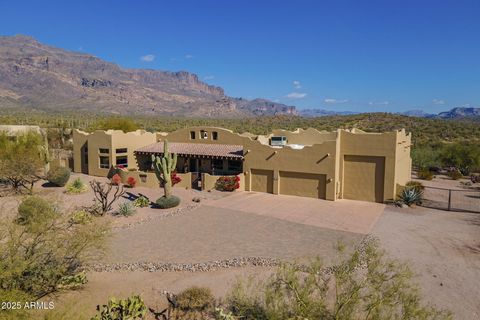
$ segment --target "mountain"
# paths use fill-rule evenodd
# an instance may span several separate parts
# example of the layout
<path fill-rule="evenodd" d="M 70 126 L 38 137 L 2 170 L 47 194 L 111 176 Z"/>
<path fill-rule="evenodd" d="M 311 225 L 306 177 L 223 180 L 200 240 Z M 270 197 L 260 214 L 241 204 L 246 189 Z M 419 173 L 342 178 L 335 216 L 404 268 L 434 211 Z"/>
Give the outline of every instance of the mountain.
<path fill-rule="evenodd" d="M 264 115 L 298 114 L 295 107 L 273 102 L 263 99 L 248 100 L 226 96 L 222 88 L 206 84 L 198 79 L 197 75 L 185 71 L 171 72 L 146 69 L 127 69 L 85 53 L 72 52 L 42 44 L 29 36 L 0 36 L 0 108 L 7 108 L 48 111 L 80 111 L 122 114 L 155 115 L 170 115 L 198 117 L 238 117 Z"/>
<path fill-rule="evenodd" d="M 427 118 L 436 116 L 425 112 L 423 110 L 417 109 L 413 109 L 415 110 L 408 110 L 404 112 L 401 112 L 400 114 L 408 116 L 417 117 L 422 117 Z"/>
<path fill-rule="evenodd" d="M 351 115 L 360 113 L 361 112 L 345 111 L 336 111 L 321 109 L 300 109 L 302 110 L 298 110 L 299 114 L 304 117 L 320 117 L 324 116 L 341 115 Z"/>
<path fill-rule="evenodd" d="M 448 111 L 442 112 L 441 111 L 438 115 L 434 116 L 435 118 L 446 119 L 454 119 L 475 118 L 480 118 L 480 108 L 468 107 L 457 107 Z"/>

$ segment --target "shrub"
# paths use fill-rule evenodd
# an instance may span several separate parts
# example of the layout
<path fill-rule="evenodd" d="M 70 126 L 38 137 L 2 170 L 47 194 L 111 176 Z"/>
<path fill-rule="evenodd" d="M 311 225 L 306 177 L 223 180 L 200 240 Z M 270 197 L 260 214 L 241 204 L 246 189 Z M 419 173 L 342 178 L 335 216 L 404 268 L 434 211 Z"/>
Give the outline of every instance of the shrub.
<path fill-rule="evenodd" d="M 134 177 L 130 176 L 127 179 L 126 187 L 127 186 L 131 188 L 134 188 L 136 185 L 137 181 Z"/>
<path fill-rule="evenodd" d="M 121 182 L 121 178 L 119 174 L 117 172 L 116 175 L 115 173 L 111 179 L 111 184 L 116 186 L 120 184 Z"/>
<path fill-rule="evenodd" d="M 78 194 L 86 192 L 88 189 L 87 187 L 80 178 L 77 178 L 67 185 L 66 189 L 66 193 L 69 194 Z"/>
<path fill-rule="evenodd" d="M 408 188 L 412 188 L 418 190 L 416 191 L 423 192 L 425 188 L 425 187 L 421 182 L 415 181 L 410 181 L 406 183 L 406 187 Z"/>
<path fill-rule="evenodd" d="M 462 173 L 458 170 L 456 169 L 452 169 L 454 170 L 451 170 L 447 172 L 447 176 L 451 178 L 453 180 L 457 180 L 463 177 Z"/>
<path fill-rule="evenodd" d="M 147 308 L 142 298 L 138 294 L 123 300 L 116 300 L 113 296 L 106 305 L 103 305 L 101 311 L 99 305 L 97 305 L 97 310 L 101 313 L 94 316 L 91 320 L 127 320 L 143 319 L 147 311 Z"/>
<path fill-rule="evenodd" d="M 111 183 L 102 183 L 98 181 L 94 180 L 90 181 L 90 185 L 94 193 L 95 198 L 94 201 L 98 203 L 100 209 L 99 211 L 100 215 L 104 215 L 112 210 L 112 206 L 125 192 L 123 186 L 118 185 L 114 185 Z"/>
<path fill-rule="evenodd" d="M 171 178 L 172 186 L 173 186 L 181 182 L 182 180 L 180 176 L 178 176 L 176 171 L 173 171 L 171 174 Z"/>
<path fill-rule="evenodd" d="M 421 190 L 417 187 L 405 187 L 401 192 L 399 196 L 399 200 L 403 203 L 409 206 L 414 205 L 420 205 L 423 199 L 423 191 Z"/>
<path fill-rule="evenodd" d="M 320 261 L 316 260 L 304 266 L 290 263 L 284 264 L 266 281 L 258 281 L 248 286 L 244 286 L 244 281 L 239 280 L 226 299 L 226 306 L 237 319 L 261 320 L 274 319 L 410 319 L 414 320 L 427 319 L 453 319 L 450 312 L 437 310 L 422 303 L 418 286 L 412 283 L 413 274 L 406 265 L 385 256 L 373 241 L 368 242 L 355 249 L 351 256 L 347 256 L 330 268 L 323 267 Z"/>
<path fill-rule="evenodd" d="M 177 295 L 177 300 L 178 306 L 181 310 L 188 311 L 203 311 L 208 309 L 212 307 L 214 303 L 214 296 L 209 288 L 194 286 L 186 289 Z"/>
<path fill-rule="evenodd" d="M 51 183 L 55 185 L 55 186 L 62 187 L 66 185 L 70 177 L 71 172 L 70 169 L 63 167 L 55 167 L 50 170 L 49 171 L 47 175 L 47 180 Z"/>
<path fill-rule="evenodd" d="M 64 289 L 78 289 L 88 282 L 87 277 L 85 271 L 82 271 L 78 273 L 73 275 L 68 275 L 61 278 L 60 283 L 57 288 Z"/>
<path fill-rule="evenodd" d="M 470 178 L 471 182 L 474 183 L 480 183 L 480 174 L 472 174 Z"/>
<path fill-rule="evenodd" d="M 130 216 L 136 213 L 136 208 L 132 203 L 128 202 L 123 202 L 125 203 L 120 203 L 119 206 L 117 213 L 119 215 L 126 216 Z"/>
<path fill-rule="evenodd" d="M 74 224 L 86 224 L 92 222 L 93 220 L 92 214 L 88 212 L 85 210 L 80 210 L 73 213 L 70 219 L 70 222 Z"/>
<path fill-rule="evenodd" d="M 133 201 L 133 205 L 136 207 L 140 207 L 141 208 L 149 206 L 150 202 L 150 201 L 147 197 L 143 196 L 141 196 L 139 197 Z"/>
<path fill-rule="evenodd" d="M 417 176 L 419 179 L 426 180 L 432 180 L 434 176 L 432 172 L 428 169 L 426 168 L 422 168 L 417 172 Z"/>
<path fill-rule="evenodd" d="M 240 186 L 239 182 L 240 180 L 239 176 L 224 176 L 218 178 L 215 185 L 215 188 L 220 191 L 233 191 L 239 188 Z"/>
<path fill-rule="evenodd" d="M 44 227 L 57 215 L 57 211 L 55 207 L 48 201 L 40 197 L 36 196 L 29 196 L 23 200 L 20 204 L 18 208 L 18 213 L 16 221 L 20 225 L 27 226 L 27 230 L 30 230 L 32 228 L 40 228 Z"/>
<path fill-rule="evenodd" d="M 172 208 L 177 206 L 179 205 L 181 200 L 180 199 L 179 197 L 172 195 L 168 197 L 163 196 L 159 198 L 156 200 L 156 204 L 159 208 L 164 209 Z"/>

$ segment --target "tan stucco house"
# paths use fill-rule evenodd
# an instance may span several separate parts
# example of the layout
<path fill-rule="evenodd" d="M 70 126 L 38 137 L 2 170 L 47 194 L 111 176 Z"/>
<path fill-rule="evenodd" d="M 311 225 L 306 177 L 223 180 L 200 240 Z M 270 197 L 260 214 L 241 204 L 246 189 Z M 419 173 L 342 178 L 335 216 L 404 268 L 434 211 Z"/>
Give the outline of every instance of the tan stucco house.
<path fill-rule="evenodd" d="M 163 153 L 163 140 L 169 140 L 169 151 L 178 154 L 177 172 L 183 179 L 179 186 L 204 189 L 213 189 L 218 176 L 236 175 L 240 177 L 240 190 L 311 197 L 330 200 L 347 199 L 382 202 L 394 199 L 400 187 L 410 180 L 411 172 L 411 160 L 410 155 L 411 135 L 402 130 L 383 133 L 368 133 L 355 129 L 329 132 L 312 129 L 291 131 L 277 130 L 268 135 L 238 134 L 226 129 L 213 127 L 191 127 L 168 133 L 151 133 L 140 130 L 127 133 L 120 131 L 97 131 L 90 133 L 75 130 L 73 135 L 74 147 L 74 171 L 96 176 L 107 176 L 113 166 L 120 166 L 124 168 L 121 172 L 122 180 L 132 176 L 136 178 L 140 185 L 158 187 L 158 182 L 151 170 L 151 154 L 159 155 Z"/>

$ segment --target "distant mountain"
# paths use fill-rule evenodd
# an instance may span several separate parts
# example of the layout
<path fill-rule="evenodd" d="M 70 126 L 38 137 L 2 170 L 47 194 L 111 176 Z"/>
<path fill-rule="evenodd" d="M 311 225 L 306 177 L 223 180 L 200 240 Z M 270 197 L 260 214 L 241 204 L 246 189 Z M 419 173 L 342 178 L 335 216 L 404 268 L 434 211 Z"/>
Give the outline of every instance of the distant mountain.
<path fill-rule="evenodd" d="M 427 113 L 422 110 L 418 109 L 413 109 L 415 110 L 410 110 L 403 112 L 400 113 L 400 114 L 408 116 L 417 117 L 424 117 L 426 118 L 433 117 L 436 115 Z"/>
<path fill-rule="evenodd" d="M 52 111 L 78 111 L 101 112 L 117 114 L 166 115 L 209 117 L 238 117 L 264 115 L 298 114 L 295 107 L 273 102 L 263 99 L 248 100 L 226 96 L 222 88 L 209 85 L 199 80 L 197 75 L 184 71 L 172 72 L 143 69 L 126 69 L 88 54 L 72 52 L 42 44 L 28 36 L 0 36 L 0 108 Z"/>
<path fill-rule="evenodd" d="M 298 111 L 299 115 L 305 117 L 320 117 L 324 116 L 341 115 L 348 115 L 357 114 L 361 112 L 345 111 L 336 111 L 321 109 L 301 109 L 299 110 Z"/>
<path fill-rule="evenodd" d="M 442 112 L 435 116 L 435 118 L 446 119 L 452 119 L 473 118 L 480 118 L 480 108 L 468 107 L 457 107 L 448 111 Z"/>

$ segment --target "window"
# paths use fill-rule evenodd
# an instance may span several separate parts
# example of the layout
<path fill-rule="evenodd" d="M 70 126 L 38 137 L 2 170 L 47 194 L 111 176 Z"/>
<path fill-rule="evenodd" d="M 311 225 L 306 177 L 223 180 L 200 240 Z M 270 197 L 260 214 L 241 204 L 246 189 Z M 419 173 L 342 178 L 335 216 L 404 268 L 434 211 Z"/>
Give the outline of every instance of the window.
<path fill-rule="evenodd" d="M 116 164 L 117 166 L 121 166 L 125 168 L 129 167 L 128 166 L 128 157 L 126 156 L 117 156 L 116 159 Z"/>
<path fill-rule="evenodd" d="M 228 171 L 241 172 L 242 170 L 242 162 L 240 161 L 229 160 L 228 163 Z"/>
<path fill-rule="evenodd" d="M 218 132 L 214 131 L 213 133 L 212 131 L 212 139 L 214 140 L 218 140 Z"/>
<path fill-rule="evenodd" d="M 99 153 L 104 154 L 109 154 L 109 149 L 107 148 L 99 148 Z"/>
<path fill-rule="evenodd" d="M 195 131 L 190 131 L 190 139 L 194 140 L 195 138 Z"/>
<path fill-rule="evenodd" d="M 223 160 L 221 159 L 213 159 L 212 164 L 212 169 L 214 170 L 218 170 L 222 171 L 223 169 Z"/>
<path fill-rule="evenodd" d="M 108 169 L 110 167 L 109 158 L 110 157 L 104 156 L 100 156 L 99 158 L 100 168 Z"/>
<path fill-rule="evenodd" d="M 126 148 L 117 148 L 116 151 L 116 153 L 127 153 L 128 151 L 128 149 Z"/>
<path fill-rule="evenodd" d="M 203 139 L 208 139 L 208 132 L 203 130 L 201 130 L 200 134 L 200 138 Z"/>

